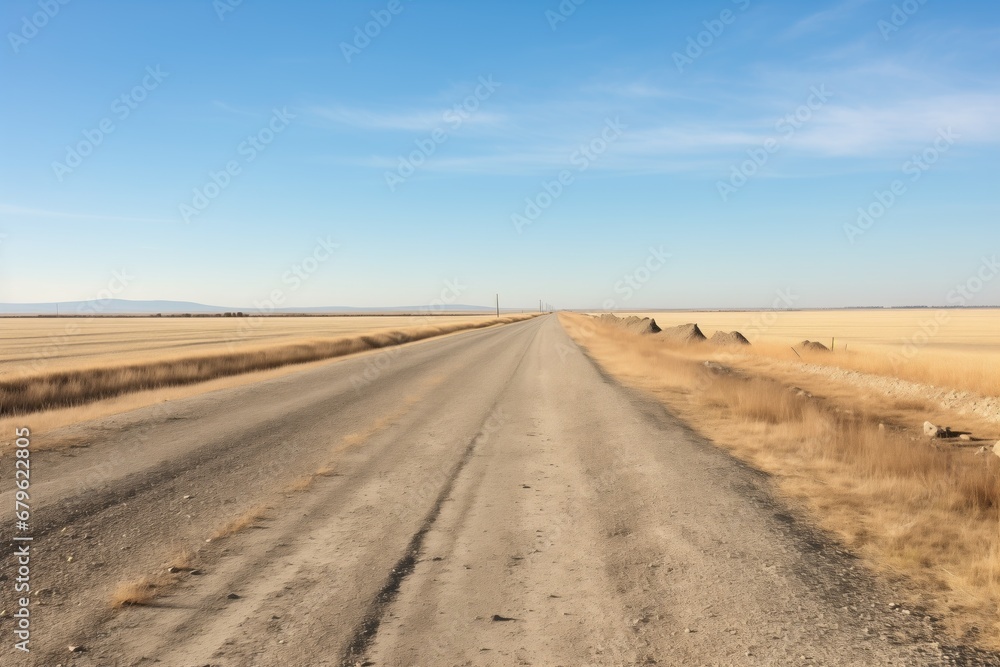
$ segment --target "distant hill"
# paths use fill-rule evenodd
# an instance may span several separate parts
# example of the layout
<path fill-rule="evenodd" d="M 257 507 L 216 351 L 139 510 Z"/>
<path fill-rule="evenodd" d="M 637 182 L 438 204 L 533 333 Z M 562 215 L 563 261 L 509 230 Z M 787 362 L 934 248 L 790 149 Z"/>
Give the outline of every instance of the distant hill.
<path fill-rule="evenodd" d="M 0 303 L 0 315 L 82 315 L 86 316 L 101 315 L 151 315 L 161 313 L 165 315 L 182 314 L 208 315 L 229 312 L 242 312 L 254 315 L 257 311 L 250 307 L 223 307 L 183 301 L 110 299 L 102 301 L 93 300 L 52 303 Z M 323 307 L 283 308 L 272 311 L 278 314 L 345 314 L 422 312 L 428 310 L 430 306 L 401 306 L 365 308 L 338 306 Z M 446 307 L 434 307 L 433 312 L 493 312 L 492 307 L 461 304 L 453 304 Z"/>
<path fill-rule="evenodd" d="M 191 302 L 159 300 L 137 301 L 117 299 L 50 303 L 0 303 L 0 314 L 9 315 L 86 315 L 180 313 L 220 313 L 232 310 L 240 310 L 207 305 Z"/>

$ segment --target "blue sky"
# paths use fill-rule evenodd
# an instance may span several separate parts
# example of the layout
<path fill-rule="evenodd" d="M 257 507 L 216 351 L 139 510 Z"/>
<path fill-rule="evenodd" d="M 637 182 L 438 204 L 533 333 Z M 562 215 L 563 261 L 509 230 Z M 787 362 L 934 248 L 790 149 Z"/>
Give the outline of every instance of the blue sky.
<path fill-rule="evenodd" d="M 489 304 L 497 291 L 505 305 L 627 309 L 770 306 L 780 290 L 790 290 L 797 306 L 943 304 L 1000 250 L 996 171 L 1000 154 L 1000 7 L 994 2 L 843 0 L 812 3 L 748 0 L 691 3 L 514 1 L 472 3 L 394 0 L 350 3 L 183 0 L 157 3 L 20 0 L 4 3 L 2 163 L 0 183 L 0 301 L 59 301 L 95 298 L 111 287 L 119 298 L 186 300 L 247 307 L 279 291 L 285 306 L 426 304 L 443 293 L 461 303 Z M 984 280 L 968 305 L 1000 304 L 1000 281 Z"/>

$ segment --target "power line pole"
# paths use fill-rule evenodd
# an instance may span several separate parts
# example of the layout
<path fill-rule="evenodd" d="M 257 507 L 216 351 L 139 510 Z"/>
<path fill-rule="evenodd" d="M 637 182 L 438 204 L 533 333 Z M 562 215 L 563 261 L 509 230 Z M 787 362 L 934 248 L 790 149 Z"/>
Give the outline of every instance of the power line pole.
<path fill-rule="evenodd" d="M 496 317 L 498 318 L 500 317 L 499 302 L 499 296 L 497 293 L 496 298 Z"/>

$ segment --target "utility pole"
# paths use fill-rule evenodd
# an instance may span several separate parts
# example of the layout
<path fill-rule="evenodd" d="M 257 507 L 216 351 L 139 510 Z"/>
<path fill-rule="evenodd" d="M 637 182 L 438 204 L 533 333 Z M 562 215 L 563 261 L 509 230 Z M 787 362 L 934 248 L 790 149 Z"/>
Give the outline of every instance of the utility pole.
<path fill-rule="evenodd" d="M 498 318 L 500 317 L 499 302 L 499 296 L 497 293 L 496 298 L 496 317 Z"/>
<path fill-rule="evenodd" d="M 542 301 L 540 298 L 539 303 L 539 313 L 543 312 L 542 311 Z"/>

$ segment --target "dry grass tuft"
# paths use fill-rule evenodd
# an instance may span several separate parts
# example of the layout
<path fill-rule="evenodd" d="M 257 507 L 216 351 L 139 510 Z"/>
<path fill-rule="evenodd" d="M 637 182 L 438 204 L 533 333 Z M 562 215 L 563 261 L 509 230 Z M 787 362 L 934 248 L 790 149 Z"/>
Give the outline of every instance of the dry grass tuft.
<path fill-rule="evenodd" d="M 253 526 L 266 516 L 269 509 L 267 506 L 260 505 L 249 510 L 242 515 L 230 521 L 224 525 L 214 533 L 211 539 L 216 540 L 234 535 Z"/>
<path fill-rule="evenodd" d="M 318 474 L 310 474 L 301 477 L 297 480 L 289 485 L 285 489 L 285 493 L 295 493 L 307 491 L 312 485 Z"/>
<path fill-rule="evenodd" d="M 192 549 L 184 548 L 175 553 L 171 559 L 167 562 L 167 568 L 182 571 L 194 569 L 194 565 L 197 555 Z"/>
<path fill-rule="evenodd" d="M 773 424 L 781 424 L 805 421 L 808 415 L 814 417 L 815 409 L 811 404 L 798 398 L 784 386 L 770 380 L 754 378 L 744 380 L 730 377 L 719 378 L 707 385 L 704 396 L 705 400 L 727 407 L 734 417 L 747 421 L 755 421 Z"/>
<path fill-rule="evenodd" d="M 157 597 L 159 590 L 173 581 L 162 577 L 150 577 L 146 576 L 137 579 L 119 584 L 111 596 L 111 606 L 116 609 L 128 606 L 140 606 L 149 605 Z"/>
<path fill-rule="evenodd" d="M 330 477 L 336 475 L 335 469 L 330 465 L 324 465 L 311 474 L 305 475 L 289 485 L 284 489 L 284 493 L 297 493 L 309 490 L 317 479 L 323 477 Z"/>

